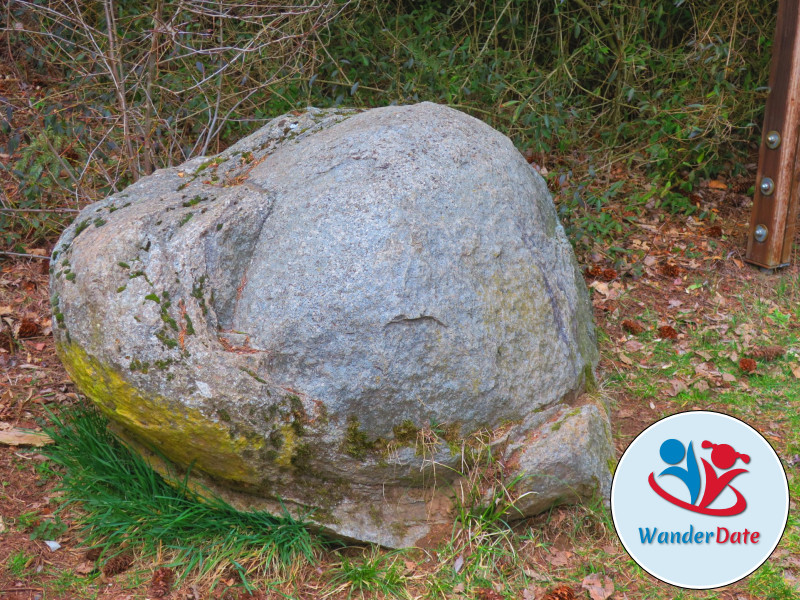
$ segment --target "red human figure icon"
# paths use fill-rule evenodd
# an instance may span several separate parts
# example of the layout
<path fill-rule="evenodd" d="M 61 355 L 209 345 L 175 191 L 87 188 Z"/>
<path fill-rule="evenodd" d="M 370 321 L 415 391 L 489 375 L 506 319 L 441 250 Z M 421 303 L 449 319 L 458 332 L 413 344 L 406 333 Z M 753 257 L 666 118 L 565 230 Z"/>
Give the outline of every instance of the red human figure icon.
<path fill-rule="evenodd" d="M 736 476 L 749 471 L 745 469 L 734 469 L 718 476 L 715 470 L 705 459 L 701 459 L 705 472 L 705 491 L 699 506 L 704 508 L 711 504 Z M 712 448 L 711 459 L 714 465 L 720 469 L 728 469 L 734 465 L 739 458 L 746 464 L 750 462 L 750 456 L 737 452 L 729 444 L 715 444 L 707 440 L 702 442 L 701 447 L 705 449 Z M 731 509 L 739 509 L 729 514 L 738 514 L 746 508 L 746 501 L 737 489 L 730 486 L 737 498 L 737 504 Z"/>

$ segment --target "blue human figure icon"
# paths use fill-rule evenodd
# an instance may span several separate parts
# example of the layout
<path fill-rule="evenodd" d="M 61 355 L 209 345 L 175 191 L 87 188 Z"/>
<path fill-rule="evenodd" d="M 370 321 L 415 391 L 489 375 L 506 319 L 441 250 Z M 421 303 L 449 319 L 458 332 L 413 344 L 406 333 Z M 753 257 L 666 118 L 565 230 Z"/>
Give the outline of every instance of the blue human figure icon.
<path fill-rule="evenodd" d="M 694 505 L 700 493 L 701 483 L 700 472 L 691 441 L 687 451 L 684 447 L 683 443 L 676 439 L 668 439 L 661 444 L 660 451 L 660 457 L 668 464 L 673 465 L 662 471 L 659 476 L 668 475 L 674 475 L 683 481 L 689 490 L 690 496 L 690 503 Z M 676 466 L 684 459 L 686 455 L 686 468 Z"/>

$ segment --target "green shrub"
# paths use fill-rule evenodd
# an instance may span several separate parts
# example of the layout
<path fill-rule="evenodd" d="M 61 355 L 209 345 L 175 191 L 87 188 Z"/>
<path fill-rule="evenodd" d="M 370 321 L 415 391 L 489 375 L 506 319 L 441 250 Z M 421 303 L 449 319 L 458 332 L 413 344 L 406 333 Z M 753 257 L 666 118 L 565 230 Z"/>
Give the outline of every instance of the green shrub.
<path fill-rule="evenodd" d="M 650 176 L 657 202 L 668 209 L 683 212 L 695 210 L 684 197 L 700 177 L 739 173 L 757 145 L 765 98 L 777 1 L 769 0 L 691 3 L 680 0 L 523 0 L 333 1 L 286 13 L 265 4 L 221 2 L 220 7 L 196 0 L 181 3 L 113 1 L 64 3 L 51 0 L 36 3 L 11 1 L 4 37 L 12 59 L 30 74 L 56 81 L 31 108 L 43 125 L 15 126 L 11 114 L 0 115 L 0 150 L 16 156 L 9 170 L 19 185 L 8 206 L 14 209 L 70 207 L 101 197 L 158 167 L 173 165 L 191 156 L 218 151 L 274 116 L 309 105 L 369 107 L 426 100 L 448 104 L 477 116 L 502 131 L 540 162 L 554 155 L 568 161 L 571 179 L 582 185 L 571 211 L 606 193 L 590 189 L 615 163 L 642 169 Z M 0 231 L 7 245 L 60 229 L 64 222 L 54 214 L 2 213 Z"/>

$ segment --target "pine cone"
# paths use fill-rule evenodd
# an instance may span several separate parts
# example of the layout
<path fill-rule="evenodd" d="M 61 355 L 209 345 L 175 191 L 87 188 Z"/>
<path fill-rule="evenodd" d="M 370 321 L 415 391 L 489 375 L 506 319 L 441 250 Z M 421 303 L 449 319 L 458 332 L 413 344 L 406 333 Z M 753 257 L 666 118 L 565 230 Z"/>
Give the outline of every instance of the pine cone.
<path fill-rule="evenodd" d="M 99 559 L 104 547 L 98 546 L 87 549 L 85 557 L 88 561 L 95 562 Z"/>
<path fill-rule="evenodd" d="M 757 370 L 757 365 L 756 361 L 750 358 L 742 358 L 739 362 L 739 366 L 742 371 L 746 373 L 753 373 Z"/>
<path fill-rule="evenodd" d="M 125 571 L 131 567 L 133 563 L 133 555 L 129 552 L 124 552 L 111 558 L 103 565 L 102 570 L 103 574 L 108 578 Z"/>
<path fill-rule="evenodd" d="M 784 347 L 775 345 L 769 346 L 756 348 L 751 351 L 750 354 L 753 358 L 760 359 L 767 361 L 771 361 L 784 355 L 786 351 Z"/>
<path fill-rule="evenodd" d="M 174 581 L 174 572 L 168 568 L 158 568 L 153 574 L 150 587 L 150 595 L 155 598 L 163 598 L 168 594 Z"/>
<path fill-rule="evenodd" d="M 573 588 L 567 585 L 559 585 L 544 596 L 541 600 L 576 600 Z"/>
<path fill-rule="evenodd" d="M 735 193 L 740 194 L 746 194 L 749 188 L 754 185 L 754 181 L 752 177 L 746 176 L 740 176 L 733 181 L 730 186 L 730 190 Z"/>
<path fill-rule="evenodd" d="M 645 329 L 641 324 L 636 321 L 627 319 L 629 320 L 624 320 L 621 324 L 623 329 L 627 332 L 631 334 L 636 335 L 641 334 Z"/>
<path fill-rule="evenodd" d="M 0 349 L 6 350 L 9 354 L 13 354 L 16 347 L 11 331 L 4 327 L 4 323 L 0 322 Z"/>
<path fill-rule="evenodd" d="M 660 266 L 660 272 L 664 275 L 668 277 L 678 277 L 682 271 L 678 265 L 671 263 L 665 263 Z"/>
<path fill-rule="evenodd" d="M 602 279 L 607 282 L 610 282 L 618 277 L 618 273 L 615 269 L 611 268 L 606 268 L 602 270 Z"/>
<path fill-rule="evenodd" d="M 603 268 L 598 265 L 593 265 L 584 271 L 586 277 L 593 279 L 601 279 L 603 272 Z"/>
<path fill-rule="evenodd" d="M 674 328 L 668 325 L 658 327 L 658 332 L 659 336 L 663 339 L 667 339 L 674 340 L 678 338 L 678 334 Z"/>
<path fill-rule="evenodd" d="M 503 600 L 504 596 L 490 588 L 478 588 L 476 591 L 476 596 L 478 600 Z"/>
<path fill-rule="evenodd" d="M 17 335 L 19 339 L 26 338 L 35 337 L 41 334 L 41 329 L 39 325 L 34 321 L 30 319 L 23 318 L 20 323 Z"/>

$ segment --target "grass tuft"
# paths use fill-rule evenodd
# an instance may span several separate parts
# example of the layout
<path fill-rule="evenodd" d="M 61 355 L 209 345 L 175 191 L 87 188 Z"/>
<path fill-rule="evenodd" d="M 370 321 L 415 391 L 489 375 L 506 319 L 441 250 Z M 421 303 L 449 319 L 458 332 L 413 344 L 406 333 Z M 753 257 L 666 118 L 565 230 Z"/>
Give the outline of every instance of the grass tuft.
<path fill-rule="evenodd" d="M 354 560 L 347 557 L 342 557 L 341 563 L 331 579 L 331 584 L 334 588 L 333 593 L 347 592 L 347 598 L 356 596 L 363 598 L 365 593 L 372 594 L 379 592 L 385 596 L 404 597 L 408 596 L 405 591 L 406 581 L 397 561 L 399 554 L 395 552 L 383 554 L 374 547 L 363 558 Z"/>
<path fill-rule="evenodd" d="M 134 549 L 143 556 L 154 556 L 165 551 L 171 558 L 170 566 L 183 571 L 182 578 L 191 573 L 200 578 L 217 578 L 224 570 L 237 572 L 246 588 L 250 577 L 263 575 L 302 560 L 312 562 L 323 541 L 310 533 L 303 522 L 295 519 L 286 512 L 281 518 L 264 512 L 239 512 L 221 499 L 211 496 L 202 498 L 190 489 L 186 477 L 178 483 L 169 483 L 151 468 L 145 459 L 131 450 L 109 430 L 107 420 L 95 410 L 85 407 L 75 407 L 58 416 L 52 415 L 53 425 L 46 431 L 56 442 L 44 452 L 64 470 L 61 486 L 66 501 L 61 510 L 72 504 L 80 504 L 79 522 L 85 545 L 104 547 L 100 561 L 105 563 L 126 549 Z"/>

